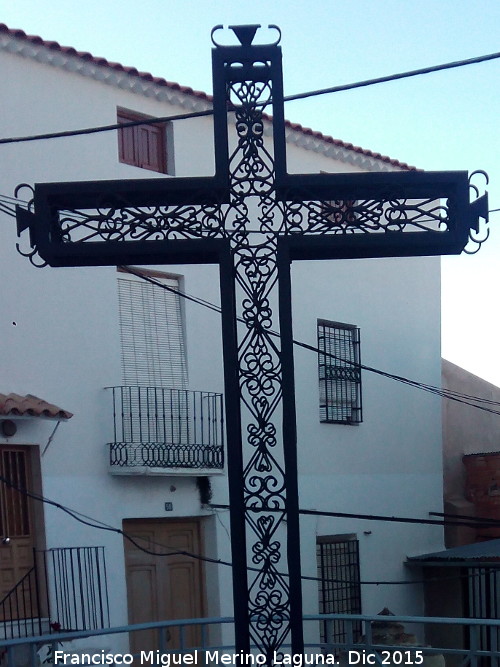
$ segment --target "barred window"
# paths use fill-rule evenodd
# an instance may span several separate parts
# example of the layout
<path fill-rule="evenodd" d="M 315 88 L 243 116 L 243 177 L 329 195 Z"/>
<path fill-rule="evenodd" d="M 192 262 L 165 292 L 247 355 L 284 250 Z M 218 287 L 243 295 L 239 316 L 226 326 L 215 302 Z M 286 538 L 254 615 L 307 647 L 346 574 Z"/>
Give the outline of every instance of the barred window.
<path fill-rule="evenodd" d="M 317 538 L 317 562 L 319 606 L 319 614 L 361 614 L 361 597 L 359 555 L 359 543 L 354 534 L 323 536 Z M 348 638 L 348 622 L 341 620 L 320 622 L 320 643 L 345 642 Z M 354 642 L 358 641 L 361 634 L 361 625 L 360 621 L 353 621 L 352 626 L 353 633 L 352 638 Z"/>
<path fill-rule="evenodd" d="M 320 422 L 327 423 L 355 424 L 362 422 L 361 385 L 360 354 L 360 339 L 359 328 L 352 325 L 322 320 L 318 320 L 318 361 L 320 405 Z"/>

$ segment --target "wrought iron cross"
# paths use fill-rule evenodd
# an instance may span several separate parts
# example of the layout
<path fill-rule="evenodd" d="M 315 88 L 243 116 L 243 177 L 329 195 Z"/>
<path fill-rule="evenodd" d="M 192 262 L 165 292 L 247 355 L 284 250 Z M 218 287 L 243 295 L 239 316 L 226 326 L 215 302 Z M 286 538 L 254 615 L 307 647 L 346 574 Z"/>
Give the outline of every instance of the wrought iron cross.
<path fill-rule="evenodd" d="M 252 643 L 272 661 L 273 653 L 291 644 L 292 652 L 303 652 L 299 520 L 292 331 L 290 266 L 292 260 L 452 254 L 461 252 L 478 225 L 478 216 L 486 218 L 486 195 L 470 204 L 467 172 L 414 172 L 288 175 L 286 165 L 280 38 L 273 44 L 253 45 L 258 25 L 232 26 L 240 44 L 227 46 L 214 42 L 213 64 L 215 149 L 215 175 L 211 177 L 36 184 L 30 211 L 17 209 L 19 234 L 29 227 L 32 261 L 36 253 L 51 266 L 218 263 L 220 268 L 230 510 L 236 649 L 247 653 Z M 228 119 L 234 118 L 236 132 L 228 131 Z M 266 130 L 272 130 L 272 140 L 265 137 Z M 280 330 L 279 342 L 271 333 Z M 264 115 L 272 107 L 272 118 Z M 237 319 L 245 321 L 238 330 Z"/>

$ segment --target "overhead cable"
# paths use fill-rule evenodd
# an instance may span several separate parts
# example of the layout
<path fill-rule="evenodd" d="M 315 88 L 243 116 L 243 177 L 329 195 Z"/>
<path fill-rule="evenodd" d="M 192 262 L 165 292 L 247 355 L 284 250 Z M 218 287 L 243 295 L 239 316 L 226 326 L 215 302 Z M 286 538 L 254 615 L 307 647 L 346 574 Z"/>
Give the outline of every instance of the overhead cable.
<path fill-rule="evenodd" d="M 352 83 L 286 96 L 284 101 L 291 101 L 327 94 L 350 90 L 354 89 L 422 75 L 436 72 L 480 63 L 493 60 L 500 58 L 500 52 L 494 53 L 463 60 L 456 61 L 394 74 Z"/>
<path fill-rule="evenodd" d="M 402 383 L 456 402 L 494 414 L 500 415 L 500 411 L 485 406 L 491 405 L 500 407 L 500 401 L 493 400 L 427 384 L 369 366 L 341 358 L 336 355 L 329 353 L 309 344 L 293 339 L 294 345 L 325 356 L 355 367 Z M 215 304 L 164 284 L 128 266 L 120 266 L 122 270 L 137 276 L 147 282 L 178 295 L 183 298 L 203 306 L 220 314 L 222 309 Z M 0 201 L 0 210 L 15 218 L 15 211 L 10 209 Z M 269 330 L 269 335 L 279 337 L 279 333 Z M 483 403 L 487 405 L 480 405 L 476 403 Z M 237 319 L 243 323 L 242 318 Z"/>
<path fill-rule="evenodd" d="M 500 415 L 500 410 L 495 410 L 484 405 L 479 405 L 471 401 L 493 405 L 500 406 L 500 402 L 455 391 L 438 387 L 384 371 L 367 365 L 340 358 L 336 355 L 329 353 L 309 344 L 293 339 L 295 345 L 352 366 L 408 385 L 453 401 L 465 404 L 490 413 Z M 221 314 L 220 306 L 199 298 L 167 285 L 129 266 L 120 266 L 122 270 L 130 273 L 154 285 L 178 295 L 183 298 L 208 308 Z M 271 330 L 267 332 L 270 336 L 279 337 L 279 333 Z M 244 323 L 243 318 L 237 318 L 240 323 Z"/>
<path fill-rule="evenodd" d="M 213 111 L 210 109 L 197 112 L 193 112 L 185 114 L 179 114 L 167 116 L 142 119 L 137 121 L 130 121 L 74 130 L 45 133 L 34 135 L 6 138 L 0 139 L 0 144 L 9 144 L 68 137 L 100 133 L 122 129 L 139 125 L 147 125 L 200 117 L 213 115 Z"/>
<path fill-rule="evenodd" d="M 485 62 L 500 58 L 499 52 L 476 57 L 389 75 L 366 80 L 290 95 L 284 97 L 285 102 L 334 93 L 341 92 L 402 79 Z M 213 110 L 209 109 L 204 111 L 143 119 L 136 121 L 79 129 L 0 139 L 0 144 L 9 144 L 42 140 L 83 135 L 111 131 L 133 126 L 181 120 L 205 116 L 213 115 Z"/>
<path fill-rule="evenodd" d="M 392 522 L 409 524 L 447 526 L 452 525 L 470 527 L 478 527 L 478 523 L 472 521 L 441 519 L 425 519 L 396 516 L 337 512 L 317 510 L 299 509 L 299 514 L 304 515 L 332 517 L 333 518 L 344 518 L 360 520 L 383 522 Z M 230 505 L 214 504 L 209 505 L 215 509 L 230 509 Z M 283 513 L 285 510 L 267 508 L 264 512 L 277 513 Z M 257 508 L 247 507 L 248 511 L 262 513 L 261 509 Z M 500 528 L 500 521 L 496 521 L 496 525 Z M 490 527 L 490 523 L 484 525 Z M 484 527 L 480 523 L 479 526 Z"/>
<path fill-rule="evenodd" d="M 118 534 L 135 546 L 139 550 L 154 557 L 167 557 L 181 555 L 204 562 L 232 567 L 232 562 L 208 557 L 185 550 L 174 550 L 167 546 L 159 543 L 152 542 L 158 546 L 169 551 L 157 552 L 142 546 L 136 539 L 121 529 L 109 525 L 69 508 L 61 503 L 51 500 L 44 496 L 29 491 L 16 485 L 7 478 L 0 476 L 0 482 L 4 483 L 11 488 L 31 499 L 50 505 L 62 511 L 80 523 L 93 528 Z M 481 575 L 475 574 L 466 575 L 462 573 L 456 576 L 428 578 L 417 580 L 413 579 L 409 580 L 350 580 L 325 578 L 305 575 L 301 575 L 301 579 L 326 583 L 332 583 L 344 585 L 409 585 L 420 584 L 432 581 L 442 581 L 446 579 L 454 580 L 466 578 L 470 579 Z M 247 570 L 258 573 L 262 572 L 259 568 L 248 566 Z M 283 577 L 289 577 L 288 573 L 277 572 L 276 574 Z"/>

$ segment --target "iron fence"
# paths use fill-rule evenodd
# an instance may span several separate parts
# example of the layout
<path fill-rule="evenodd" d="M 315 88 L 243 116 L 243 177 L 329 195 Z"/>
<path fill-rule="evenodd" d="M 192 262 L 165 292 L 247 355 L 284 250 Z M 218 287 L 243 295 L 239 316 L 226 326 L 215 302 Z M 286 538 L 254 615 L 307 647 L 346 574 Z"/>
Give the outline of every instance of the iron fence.
<path fill-rule="evenodd" d="M 104 547 L 67 547 L 33 552 L 33 565 L 0 602 L 0 639 L 25 638 L 41 635 L 50 631 L 90 631 L 109 627 L 110 620 Z"/>
<path fill-rule="evenodd" d="M 218 393 L 158 387 L 118 386 L 107 388 L 112 390 L 113 408 L 114 438 L 110 446 L 110 464 L 115 470 L 141 467 L 154 468 L 207 469 L 222 469 L 224 464 L 223 453 L 223 407 L 222 394 Z"/>
<path fill-rule="evenodd" d="M 52 629 L 69 631 L 74 630 L 94 630 L 109 627 L 110 620 L 104 547 L 69 547 L 52 549 L 40 552 L 46 583 L 47 603 Z"/>

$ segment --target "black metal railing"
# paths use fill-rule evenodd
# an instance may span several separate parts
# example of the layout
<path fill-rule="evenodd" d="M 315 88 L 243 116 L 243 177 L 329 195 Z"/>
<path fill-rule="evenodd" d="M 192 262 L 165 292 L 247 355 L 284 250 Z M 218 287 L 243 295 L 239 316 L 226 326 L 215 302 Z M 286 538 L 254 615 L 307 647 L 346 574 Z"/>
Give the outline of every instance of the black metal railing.
<path fill-rule="evenodd" d="M 22 638 L 45 634 L 51 631 L 87 631 L 104 629 L 110 625 L 106 569 L 104 547 L 70 547 L 52 549 L 45 551 L 34 551 L 34 564 L 29 570 L 0 602 L 0 639 Z"/>
<path fill-rule="evenodd" d="M 40 597 L 37 568 L 33 566 L 16 584 L 0 602 L 0 639 L 20 638 L 43 634 L 42 621 L 40 610 Z"/>
<path fill-rule="evenodd" d="M 147 467 L 151 468 L 212 469 L 222 469 L 224 464 L 223 453 L 223 407 L 222 394 L 218 393 L 158 387 L 119 386 L 108 388 L 112 390 L 114 422 L 114 441 L 110 444 L 110 463 L 112 467 L 121 468 Z"/>
<path fill-rule="evenodd" d="M 106 566 L 104 551 L 104 547 L 69 547 L 51 549 L 40 553 L 43 564 L 43 569 L 46 579 L 47 606 L 50 612 L 51 629 L 56 631 L 91 630 L 107 628 L 110 624 Z"/>

